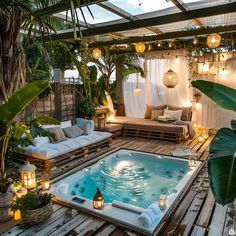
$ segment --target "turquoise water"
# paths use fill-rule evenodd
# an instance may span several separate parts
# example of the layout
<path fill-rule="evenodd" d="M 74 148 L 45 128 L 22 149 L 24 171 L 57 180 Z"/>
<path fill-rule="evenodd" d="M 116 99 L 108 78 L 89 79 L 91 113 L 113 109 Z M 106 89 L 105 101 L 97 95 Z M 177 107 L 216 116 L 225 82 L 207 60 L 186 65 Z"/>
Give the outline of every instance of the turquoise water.
<path fill-rule="evenodd" d="M 172 159 L 157 155 L 153 155 L 142 153 L 126 151 L 125 153 L 122 149 L 122 153 L 114 154 L 105 158 L 105 159 L 83 171 L 84 173 L 83 177 L 78 179 L 73 180 L 69 187 L 69 194 L 72 196 L 77 195 L 87 199 L 93 199 L 97 187 L 99 187 L 104 197 L 105 203 L 110 203 L 115 200 L 144 208 L 146 208 L 151 204 L 159 199 L 159 194 L 166 194 L 168 195 L 172 193 L 177 185 L 189 170 L 188 163 L 187 161 Z"/>

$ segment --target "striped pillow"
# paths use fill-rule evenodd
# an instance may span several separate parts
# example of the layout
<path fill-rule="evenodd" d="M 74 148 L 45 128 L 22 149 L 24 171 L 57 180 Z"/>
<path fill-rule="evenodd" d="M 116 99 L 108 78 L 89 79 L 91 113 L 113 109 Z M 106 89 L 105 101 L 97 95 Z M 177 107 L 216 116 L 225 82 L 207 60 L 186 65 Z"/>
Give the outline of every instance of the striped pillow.
<path fill-rule="evenodd" d="M 151 120 L 158 121 L 158 117 L 163 115 L 163 110 L 152 110 L 151 115 Z"/>
<path fill-rule="evenodd" d="M 50 134 L 50 139 L 52 143 L 58 143 L 62 141 L 66 140 L 66 138 L 64 133 L 61 127 L 55 127 L 51 128 L 48 128 L 47 130 Z"/>
<path fill-rule="evenodd" d="M 63 131 L 66 137 L 70 138 L 74 138 L 79 136 L 83 134 L 85 132 L 76 125 L 73 126 L 64 128 L 63 127 Z"/>

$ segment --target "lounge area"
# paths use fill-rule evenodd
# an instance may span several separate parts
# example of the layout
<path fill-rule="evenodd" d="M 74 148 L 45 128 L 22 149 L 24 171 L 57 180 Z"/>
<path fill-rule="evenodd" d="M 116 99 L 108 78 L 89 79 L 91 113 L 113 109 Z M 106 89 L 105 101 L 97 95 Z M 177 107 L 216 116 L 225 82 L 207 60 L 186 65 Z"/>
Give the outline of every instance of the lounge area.
<path fill-rule="evenodd" d="M 44 0 L 3 0 L 0 5 L 0 156 L 0 235 L 25 236 L 90 236 L 236 236 L 236 154 L 236 80 L 235 37 L 236 1 L 222 0 L 211 1 L 195 0 L 90 0 Z"/>

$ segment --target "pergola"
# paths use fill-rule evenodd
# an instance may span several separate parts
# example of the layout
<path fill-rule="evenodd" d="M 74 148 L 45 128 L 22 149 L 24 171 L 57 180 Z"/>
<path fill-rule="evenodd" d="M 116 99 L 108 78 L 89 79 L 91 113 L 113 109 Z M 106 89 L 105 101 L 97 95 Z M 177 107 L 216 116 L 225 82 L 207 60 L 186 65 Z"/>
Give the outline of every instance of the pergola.
<path fill-rule="evenodd" d="M 145 4 L 145 0 L 137 0 L 135 5 L 134 0 L 125 1 L 117 0 L 110 0 L 106 1 L 102 0 L 80 1 L 80 6 L 76 5 L 74 1 L 65 0 L 67 1 L 61 1 L 56 4 L 42 10 L 36 12 L 36 16 L 52 15 L 61 21 L 76 22 L 73 29 L 58 30 L 56 33 L 51 35 L 51 39 L 56 40 L 64 40 L 73 42 L 77 34 L 81 35 L 90 42 L 90 47 L 100 47 L 104 46 L 130 44 L 141 41 L 146 42 L 154 42 L 158 40 L 169 40 L 180 39 L 187 40 L 196 36 L 205 36 L 211 33 L 220 33 L 221 35 L 232 39 L 234 37 L 233 33 L 236 29 L 236 1 L 231 0 L 161 0 L 154 4 L 153 10 L 139 14 L 133 14 L 138 11 L 138 7 L 142 8 L 142 4 Z M 95 19 L 87 20 L 89 14 L 88 7 L 89 7 Z M 97 15 L 104 17 L 103 22 L 96 21 Z M 164 10 L 157 6 L 162 6 L 165 5 Z M 74 9 L 74 15 L 70 9 Z M 131 8 L 131 5 L 136 7 Z"/>

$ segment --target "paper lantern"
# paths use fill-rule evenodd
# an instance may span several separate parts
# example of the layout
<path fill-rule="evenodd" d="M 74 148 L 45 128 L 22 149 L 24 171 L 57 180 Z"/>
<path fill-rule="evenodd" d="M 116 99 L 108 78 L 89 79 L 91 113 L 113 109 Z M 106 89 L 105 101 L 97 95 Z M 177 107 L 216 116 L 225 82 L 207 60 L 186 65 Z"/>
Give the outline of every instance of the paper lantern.
<path fill-rule="evenodd" d="M 145 50 L 145 44 L 141 42 L 140 42 L 136 44 L 135 47 L 136 52 L 141 53 L 143 53 Z"/>
<path fill-rule="evenodd" d="M 136 87 L 133 91 L 134 96 L 140 96 L 142 91 L 140 88 Z"/>
<path fill-rule="evenodd" d="M 35 175 L 36 166 L 32 164 L 31 164 L 27 161 L 24 166 L 20 169 L 21 182 L 22 186 L 28 189 L 32 189 L 36 187 L 36 173 Z"/>
<path fill-rule="evenodd" d="M 99 48 L 95 48 L 94 50 L 93 48 L 92 54 L 94 59 L 98 59 L 101 58 L 102 53 L 100 49 Z"/>
<path fill-rule="evenodd" d="M 104 207 L 104 199 L 99 189 L 100 188 L 97 188 L 96 193 L 93 199 L 93 207 L 96 209 L 100 209 Z"/>
<path fill-rule="evenodd" d="M 216 48 L 220 45 L 221 41 L 221 36 L 219 34 L 215 33 L 211 34 L 207 37 L 207 44 L 209 48 Z"/>
<path fill-rule="evenodd" d="M 164 72 L 163 79 L 163 84 L 168 88 L 174 88 L 178 83 L 178 77 L 177 73 L 170 69 L 171 70 L 168 70 L 165 74 Z"/>

